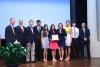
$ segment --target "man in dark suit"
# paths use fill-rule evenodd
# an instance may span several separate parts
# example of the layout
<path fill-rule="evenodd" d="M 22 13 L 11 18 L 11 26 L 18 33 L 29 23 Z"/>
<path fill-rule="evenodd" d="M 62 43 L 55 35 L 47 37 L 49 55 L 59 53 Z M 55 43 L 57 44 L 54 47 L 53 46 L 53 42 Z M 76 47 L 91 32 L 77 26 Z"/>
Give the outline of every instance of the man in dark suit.
<path fill-rule="evenodd" d="M 43 29 L 43 27 L 41 25 L 41 21 L 39 20 L 35 21 L 37 22 L 37 26 L 34 27 L 34 34 L 35 36 L 34 37 L 35 41 L 34 39 L 35 43 L 35 56 L 37 61 L 41 61 L 43 57 L 42 56 L 42 51 L 41 38 L 41 32 Z"/>
<path fill-rule="evenodd" d="M 87 29 L 85 23 L 82 23 L 81 27 L 82 27 L 79 31 L 79 37 L 81 49 L 81 56 L 84 57 L 84 49 L 86 45 L 87 56 L 89 60 L 91 58 L 90 51 L 90 32 L 88 28 Z"/>
<path fill-rule="evenodd" d="M 5 35 L 6 43 L 9 44 L 9 43 L 14 44 L 15 40 L 16 40 L 15 35 L 15 28 L 14 30 L 15 19 L 14 18 L 10 18 L 10 25 L 7 26 L 5 30 Z"/>
<path fill-rule="evenodd" d="M 29 21 L 29 25 L 26 29 L 26 33 L 27 43 L 27 52 L 26 61 L 29 62 L 31 61 L 32 62 L 36 61 L 35 60 L 35 49 L 34 36 L 33 24 L 33 20 L 31 20 Z"/>
<path fill-rule="evenodd" d="M 26 45 L 26 32 L 25 34 L 26 30 L 25 27 L 23 25 L 23 20 L 21 18 L 19 21 L 19 26 L 15 27 L 16 39 L 17 37 L 18 42 L 20 42 L 20 43 L 24 48 Z"/>

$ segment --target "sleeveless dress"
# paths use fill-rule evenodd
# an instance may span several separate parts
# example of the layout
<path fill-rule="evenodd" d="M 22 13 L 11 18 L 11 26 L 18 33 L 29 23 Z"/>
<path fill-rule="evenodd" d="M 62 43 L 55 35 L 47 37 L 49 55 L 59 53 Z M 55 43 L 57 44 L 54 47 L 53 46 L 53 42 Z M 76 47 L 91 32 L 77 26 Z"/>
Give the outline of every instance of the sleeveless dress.
<path fill-rule="evenodd" d="M 71 37 L 71 33 L 70 35 L 71 31 L 71 27 L 69 26 L 70 27 L 66 27 L 64 28 L 67 34 L 67 37 L 66 35 L 65 40 L 66 46 L 71 46 L 72 38 Z"/>
<path fill-rule="evenodd" d="M 47 36 L 43 36 L 43 30 L 41 34 L 42 36 L 41 40 L 42 42 L 42 48 L 44 49 L 45 48 L 49 48 L 49 40 L 48 36 L 49 32 L 48 31 Z"/>

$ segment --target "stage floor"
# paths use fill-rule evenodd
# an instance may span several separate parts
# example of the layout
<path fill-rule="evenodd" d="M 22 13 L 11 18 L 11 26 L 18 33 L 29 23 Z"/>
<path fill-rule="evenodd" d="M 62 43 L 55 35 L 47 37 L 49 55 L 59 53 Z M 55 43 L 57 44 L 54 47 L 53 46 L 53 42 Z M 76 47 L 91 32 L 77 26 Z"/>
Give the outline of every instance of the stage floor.
<path fill-rule="evenodd" d="M 82 60 L 84 59 L 76 60 L 71 60 L 66 62 L 64 61 L 59 61 L 55 62 L 49 61 L 47 63 L 41 62 L 32 63 L 26 64 L 22 64 L 18 66 L 21 67 L 100 67 L 100 58 L 98 59 L 94 59 L 88 60 L 86 59 Z"/>

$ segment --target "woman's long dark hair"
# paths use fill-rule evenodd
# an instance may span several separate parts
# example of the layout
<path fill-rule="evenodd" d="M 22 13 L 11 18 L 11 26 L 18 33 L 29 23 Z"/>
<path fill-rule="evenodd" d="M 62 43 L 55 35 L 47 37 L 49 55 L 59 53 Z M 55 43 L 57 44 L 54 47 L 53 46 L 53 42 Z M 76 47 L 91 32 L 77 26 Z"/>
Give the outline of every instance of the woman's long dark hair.
<path fill-rule="evenodd" d="M 49 25 L 45 24 L 44 23 L 43 35 L 44 37 L 49 35 L 45 32 L 48 31 L 49 31 L 47 27 L 47 29 L 44 28 Z"/>
<path fill-rule="evenodd" d="M 53 23 L 50 27 L 50 30 L 51 32 L 56 31 L 56 28 L 53 29 L 55 30 L 52 29 L 53 25 L 55 27 L 55 25 Z"/>
<path fill-rule="evenodd" d="M 64 24 L 60 23 L 58 25 L 58 29 L 60 24 L 62 25 L 62 29 L 63 29 L 63 25 Z"/>

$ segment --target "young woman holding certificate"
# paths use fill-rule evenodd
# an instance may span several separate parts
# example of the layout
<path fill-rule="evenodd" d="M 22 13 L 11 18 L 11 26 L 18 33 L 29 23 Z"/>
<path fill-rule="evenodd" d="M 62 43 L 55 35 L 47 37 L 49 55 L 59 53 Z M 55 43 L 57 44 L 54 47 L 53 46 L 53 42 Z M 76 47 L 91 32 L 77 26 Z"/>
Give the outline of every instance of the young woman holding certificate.
<path fill-rule="evenodd" d="M 59 22 L 57 31 L 59 38 L 58 42 L 59 48 L 59 53 L 60 59 L 58 60 L 62 61 L 63 60 L 64 52 L 64 47 L 66 47 L 65 42 L 65 36 L 67 36 L 65 29 L 63 29 L 63 25 L 64 24 L 60 23 Z"/>
<path fill-rule="evenodd" d="M 49 34 L 50 40 L 49 44 L 50 42 L 50 48 L 52 51 L 52 57 L 53 57 L 52 61 L 57 61 L 55 57 L 56 57 L 56 49 L 58 49 L 58 36 L 57 32 L 55 28 L 55 25 L 53 23 L 50 28 Z"/>

